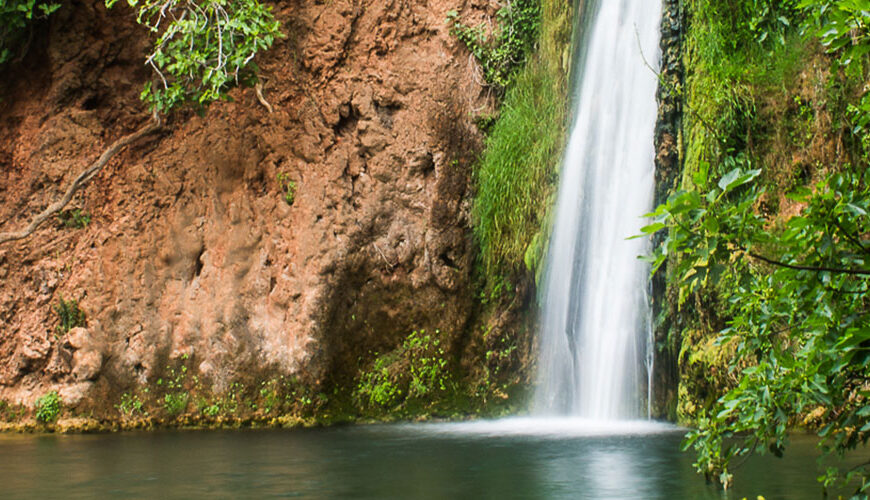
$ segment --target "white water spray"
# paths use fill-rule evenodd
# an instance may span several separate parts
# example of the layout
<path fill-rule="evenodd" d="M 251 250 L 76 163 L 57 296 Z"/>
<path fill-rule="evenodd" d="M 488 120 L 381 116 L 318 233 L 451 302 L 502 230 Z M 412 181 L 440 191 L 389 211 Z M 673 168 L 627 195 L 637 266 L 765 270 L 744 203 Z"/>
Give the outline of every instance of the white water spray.
<path fill-rule="evenodd" d="M 535 412 L 546 415 L 567 415 L 600 420 L 625 419 L 647 416 L 651 367 L 650 318 L 647 293 L 649 268 L 636 257 L 646 253 L 649 243 L 644 239 L 625 239 L 640 232 L 643 214 L 651 209 L 654 186 L 654 159 L 653 136 L 656 117 L 656 77 L 645 64 L 644 56 L 653 66 L 659 63 L 661 0 L 602 0 L 591 7 L 589 15 L 594 16 L 574 61 L 579 73 L 574 96 L 574 121 L 563 162 L 555 223 L 549 247 L 543 303 Z"/>

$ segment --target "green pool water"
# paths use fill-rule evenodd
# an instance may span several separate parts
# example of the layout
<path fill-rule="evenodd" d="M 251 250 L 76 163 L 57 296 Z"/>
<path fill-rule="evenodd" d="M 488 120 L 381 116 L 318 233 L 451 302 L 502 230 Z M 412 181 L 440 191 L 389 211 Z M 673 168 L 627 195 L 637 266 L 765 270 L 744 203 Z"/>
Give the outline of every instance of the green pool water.
<path fill-rule="evenodd" d="M 504 421 L 449 424 L 370 425 L 320 429 L 224 431 L 177 431 L 91 435 L 0 435 L 0 498 L 386 498 L 478 499 L 528 498 L 629 499 L 714 499 L 764 496 L 767 500 L 821 498 L 821 490 L 815 480 L 817 451 L 811 438 L 794 437 L 785 458 L 763 457 L 749 461 L 738 472 L 734 490 L 724 493 L 694 474 L 691 455 L 679 451 L 683 430 L 661 424 L 627 424 L 622 427 L 546 419 L 509 419 Z"/>

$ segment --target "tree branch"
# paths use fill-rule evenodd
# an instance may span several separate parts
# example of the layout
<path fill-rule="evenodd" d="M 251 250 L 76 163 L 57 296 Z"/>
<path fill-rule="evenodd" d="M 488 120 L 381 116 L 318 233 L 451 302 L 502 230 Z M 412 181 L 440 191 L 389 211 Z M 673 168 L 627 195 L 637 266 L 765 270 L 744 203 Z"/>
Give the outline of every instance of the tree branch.
<path fill-rule="evenodd" d="M 834 225 L 838 228 L 849 241 L 864 253 L 870 254 L 870 249 L 864 246 L 859 239 L 845 229 L 837 219 L 836 217 L 832 217 Z"/>
<path fill-rule="evenodd" d="M 823 266 L 809 266 L 790 264 L 766 257 L 762 255 L 752 252 L 745 247 L 740 246 L 740 249 L 747 255 L 755 259 L 760 260 L 769 264 L 795 270 L 801 270 L 819 272 L 830 272 L 840 274 L 865 275 L 870 275 L 870 270 L 838 268 Z"/>
<path fill-rule="evenodd" d="M 152 115 L 150 123 L 136 131 L 120 138 L 110 145 L 104 153 L 92 164 L 78 175 L 68 186 L 62 198 L 52 204 L 32 219 L 28 226 L 21 231 L 0 233 L 0 245 L 7 242 L 19 240 L 29 237 L 43 223 L 50 217 L 59 212 L 72 200 L 73 196 L 97 174 L 117 153 L 127 146 L 156 131 L 162 126 L 162 121 L 156 111 Z"/>

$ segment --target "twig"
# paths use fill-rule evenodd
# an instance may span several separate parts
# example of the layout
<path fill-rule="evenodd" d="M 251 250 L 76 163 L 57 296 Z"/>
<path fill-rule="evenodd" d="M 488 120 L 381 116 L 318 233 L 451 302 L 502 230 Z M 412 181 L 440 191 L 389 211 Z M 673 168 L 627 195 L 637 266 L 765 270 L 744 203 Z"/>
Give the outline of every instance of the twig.
<path fill-rule="evenodd" d="M 864 253 L 870 254 L 870 249 L 864 246 L 860 240 L 844 228 L 836 217 L 833 217 L 833 222 L 836 227 L 841 230 L 841 231 L 846 238 Z"/>
<path fill-rule="evenodd" d="M 817 272 L 830 272 L 840 274 L 865 275 L 870 275 L 870 270 L 828 267 L 826 266 L 810 266 L 790 264 L 766 257 L 762 255 L 749 251 L 746 247 L 740 246 L 739 248 L 747 255 L 753 258 L 775 266 L 796 270 L 801 270 Z"/>
<path fill-rule="evenodd" d="M 96 161 L 83 171 L 69 184 L 64 195 L 61 199 L 50 205 L 33 219 L 27 227 L 21 231 L 0 233 L 0 245 L 6 242 L 20 240 L 29 236 L 43 223 L 51 216 L 61 211 L 72 199 L 76 192 L 89 182 L 115 155 L 125 147 L 141 138 L 158 130 L 162 125 L 162 121 L 156 111 L 152 115 L 151 122 L 137 131 L 120 138 L 113 143 Z"/>
<path fill-rule="evenodd" d="M 387 258 L 383 252 L 381 250 L 376 243 L 371 243 L 378 252 L 387 265 L 392 269 L 396 267 L 396 265 L 391 263 Z"/>

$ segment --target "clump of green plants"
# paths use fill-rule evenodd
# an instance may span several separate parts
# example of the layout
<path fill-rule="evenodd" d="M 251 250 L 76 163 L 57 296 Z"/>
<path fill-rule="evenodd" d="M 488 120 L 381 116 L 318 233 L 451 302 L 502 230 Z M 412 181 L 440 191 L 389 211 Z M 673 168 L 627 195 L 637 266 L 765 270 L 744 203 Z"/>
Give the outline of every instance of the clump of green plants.
<path fill-rule="evenodd" d="M 163 407 L 168 415 L 173 416 L 180 414 L 186 409 L 188 401 L 189 395 L 186 391 L 180 391 L 178 392 L 171 392 L 164 395 Z"/>
<path fill-rule="evenodd" d="M 170 366 L 166 366 L 167 374 L 166 378 L 158 378 L 157 385 L 165 388 L 166 391 L 163 398 L 163 407 L 167 414 L 171 416 L 177 415 L 183 412 L 187 407 L 189 399 L 189 394 L 185 386 L 188 373 L 188 369 L 185 363 L 189 358 L 189 354 L 184 354 L 180 357 L 182 364 L 178 369 Z"/>
<path fill-rule="evenodd" d="M 296 190 L 297 186 L 295 182 L 291 180 L 287 174 L 283 172 L 279 172 L 277 175 L 277 181 L 284 200 L 287 204 L 292 206 L 295 200 Z"/>
<path fill-rule="evenodd" d="M 222 409 L 221 405 L 219 401 L 210 401 L 204 398 L 199 398 L 196 405 L 199 412 L 204 416 L 210 418 L 214 418 L 221 414 Z"/>
<path fill-rule="evenodd" d="M 91 215 L 83 211 L 79 208 L 61 211 L 57 215 L 58 222 L 61 227 L 72 229 L 82 229 L 87 228 L 91 221 Z"/>
<path fill-rule="evenodd" d="M 125 392 L 122 395 L 119 404 L 115 405 L 115 408 L 126 418 L 131 418 L 138 415 L 143 416 L 148 415 L 144 408 L 144 404 L 138 395 Z"/>
<path fill-rule="evenodd" d="M 57 335 L 62 335 L 68 333 L 71 329 L 82 326 L 86 326 L 86 315 L 80 308 L 76 299 L 65 300 L 61 294 L 58 304 L 54 305 L 54 311 L 58 314 L 59 324 L 56 329 Z"/>
<path fill-rule="evenodd" d="M 485 305 L 493 303 L 496 303 L 504 297 L 511 299 L 513 298 L 515 292 L 509 277 L 502 275 L 495 275 L 490 281 L 488 290 L 480 290 L 478 297 L 481 304 Z"/>
<path fill-rule="evenodd" d="M 53 423 L 58 417 L 62 408 L 62 401 L 57 391 L 52 391 L 37 399 L 35 405 L 35 417 L 38 422 L 47 423 Z"/>
<path fill-rule="evenodd" d="M 440 332 L 436 330 L 434 335 L 428 334 L 423 330 L 410 333 L 398 348 L 386 354 L 376 356 L 370 368 L 360 373 L 354 397 L 362 407 L 384 410 L 410 404 L 425 406 L 431 401 L 435 394 L 446 392 L 449 377 L 445 353 L 441 345 Z"/>
<path fill-rule="evenodd" d="M 503 88 L 509 84 L 516 68 L 520 67 L 538 39 L 541 23 L 541 9 L 540 0 L 515 0 L 502 7 L 496 14 L 498 26 L 494 33 L 489 33 L 487 24 L 483 23 L 473 26 L 464 25 L 460 20 L 458 12 L 454 10 L 448 12 L 448 21 L 452 24 L 451 33 L 465 44 L 482 68 L 485 80 L 494 87 Z"/>
<path fill-rule="evenodd" d="M 201 108 L 214 101 L 227 98 L 227 91 L 232 87 L 256 81 L 257 67 L 252 61 L 258 52 L 268 49 L 281 34 L 279 22 L 275 20 L 269 8 L 256 0 L 203 0 L 198 2 L 145 0 L 126 0 L 138 13 L 136 20 L 158 36 L 153 49 L 146 59 L 146 63 L 154 70 L 158 81 L 147 83 L 141 97 L 154 111 L 163 112 L 187 101 Z M 119 0 L 106 0 L 107 7 L 111 7 Z"/>
<path fill-rule="evenodd" d="M 261 382 L 259 391 L 260 403 L 260 407 L 265 414 L 270 414 L 274 411 L 277 411 L 281 402 L 279 394 L 279 379 L 271 379 Z M 283 381 L 283 375 L 280 380 Z"/>
<path fill-rule="evenodd" d="M 5 400 L 0 400 L 0 419 L 7 422 L 13 422 L 18 420 L 26 414 L 27 410 L 24 405 L 18 404 L 14 405 Z"/>
<path fill-rule="evenodd" d="M 7 62 L 20 50 L 25 51 L 32 35 L 32 23 L 37 20 L 44 19 L 61 7 L 59 3 L 36 0 L 4 0 L 0 5 L 0 66 Z M 23 45 L 23 49 L 19 48 Z"/>

